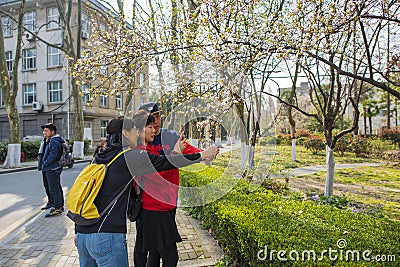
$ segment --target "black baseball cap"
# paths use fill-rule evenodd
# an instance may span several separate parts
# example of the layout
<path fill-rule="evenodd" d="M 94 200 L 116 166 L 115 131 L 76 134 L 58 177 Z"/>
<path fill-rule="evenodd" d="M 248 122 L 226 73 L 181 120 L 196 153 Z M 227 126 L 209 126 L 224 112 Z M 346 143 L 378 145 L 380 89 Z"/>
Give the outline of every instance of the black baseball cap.
<path fill-rule="evenodd" d="M 146 102 L 148 103 L 144 103 L 139 106 L 139 110 L 143 110 L 147 112 L 153 114 L 151 113 L 156 113 L 161 112 L 161 111 L 158 106 L 157 103 L 153 102 Z"/>
<path fill-rule="evenodd" d="M 49 123 L 45 124 L 41 126 L 42 130 L 44 130 L 46 128 L 50 130 L 50 131 L 54 131 L 57 132 L 57 127 L 52 123 Z"/>

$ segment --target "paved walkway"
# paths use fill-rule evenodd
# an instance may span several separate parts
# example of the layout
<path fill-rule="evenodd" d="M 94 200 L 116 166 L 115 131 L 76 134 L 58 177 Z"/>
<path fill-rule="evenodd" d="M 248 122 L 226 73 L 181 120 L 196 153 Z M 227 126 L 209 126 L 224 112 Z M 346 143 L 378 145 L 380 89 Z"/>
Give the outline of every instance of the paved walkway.
<path fill-rule="evenodd" d="M 61 216 L 50 218 L 43 217 L 46 212 L 41 212 L 40 214 L 2 240 L 0 242 L 0 266 L 79 266 L 79 262 L 77 250 L 73 243 L 74 231 L 73 223 L 65 216 Z M 178 265 L 183 267 L 196 266 L 212 266 L 219 260 L 222 255 L 222 251 L 214 240 L 207 231 L 201 229 L 197 221 L 186 215 L 183 210 L 178 209 L 177 216 L 177 223 L 183 242 L 178 244 L 179 256 L 180 259 Z M 133 252 L 135 233 L 135 224 L 128 222 L 128 248 L 130 265 L 133 266 Z"/>
<path fill-rule="evenodd" d="M 77 250 L 73 243 L 74 231 L 74 225 L 71 220 L 64 216 L 48 218 L 43 217 L 48 211 L 41 211 L 39 206 L 33 213 L 38 215 L 0 240 L 0 266 L 8 266 L 12 267 L 19 266 L 79 266 L 79 262 Z M 188 215 L 183 210 L 178 209 L 176 217 L 177 225 L 183 241 L 178 244 L 179 261 L 178 266 L 184 267 L 207 266 L 213 266 L 222 257 L 223 252 L 217 244 L 216 240 L 205 230 L 201 229 L 199 222 Z M 135 239 L 135 223 L 128 222 L 128 233 L 127 237 L 129 258 L 130 266 L 133 266 L 133 250 Z M 30 168 L 35 168 L 35 163 L 24 163 L 20 170 Z M 0 169 L 0 173 L 8 170 Z M 15 168 L 14 172 L 19 171 Z"/>
<path fill-rule="evenodd" d="M 323 171 L 326 171 L 326 165 L 323 165 L 319 166 L 310 166 L 297 168 L 291 169 L 288 170 L 291 176 L 302 176 L 307 174 L 311 174 Z M 373 167 L 380 166 L 383 164 L 381 163 L 370 163 L 366 162 L 367 163 L 342 164 L 337 164 L 335 165 L 335 169 L 349 168 L 357 168 L 365 166 L 366 167 L 368 166 Z"/>

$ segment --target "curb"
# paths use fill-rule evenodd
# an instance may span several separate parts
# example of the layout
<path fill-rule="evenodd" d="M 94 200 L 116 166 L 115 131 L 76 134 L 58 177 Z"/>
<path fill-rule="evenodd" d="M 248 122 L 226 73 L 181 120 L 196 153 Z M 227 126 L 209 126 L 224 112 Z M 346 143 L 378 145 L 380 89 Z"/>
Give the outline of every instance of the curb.
<path fill-rule="evenodd" d="M 36 170 L 37 168 L 37 166 L 30 166 L 28 167 L 21 167 L 10 169 L 0 169 L 0 175 L 3 174 L 7 174 L 12 173 L 25 171 L 32 170 Z M 87 163 L 91 161 L 92 160 L 78 160 L 74 162 L 74 164 Z"/>

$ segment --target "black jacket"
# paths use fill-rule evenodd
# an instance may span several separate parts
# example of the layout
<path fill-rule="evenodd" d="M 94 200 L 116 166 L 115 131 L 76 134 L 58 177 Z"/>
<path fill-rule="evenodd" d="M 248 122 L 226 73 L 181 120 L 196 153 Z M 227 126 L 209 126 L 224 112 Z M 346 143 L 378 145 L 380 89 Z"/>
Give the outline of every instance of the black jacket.
<path fill-rule="evenodd" d="M 100 214 L 115 195 L 116 196 L 131 179 L 133 176 L 173 169 L 177 167 L 183 167 L 192 164 L 197 163 L 201 161 L 201 157 L 200 153 L 186 155 L 164 156 L 153 155 L 141 150 L 131 149 L 113 162 L 109 167 L 102 186 L 95 201 Z M 106 214 L 98 223 L 88 226 L 76 225 L 76 232 L 81 233 L 95 233 L 99 232 L 116 233 L 126 233 L 127 229 L 126 224 L 126 217 L 127 203 L 129 194 L 129 190 L 127 190 L 120 198 L 117 203 L 112 209 L 109 215 Z M 108 163 L 115 155 L 122 150 L 118 147 L 113 147 L 94 156 L 97 163 Z"/>

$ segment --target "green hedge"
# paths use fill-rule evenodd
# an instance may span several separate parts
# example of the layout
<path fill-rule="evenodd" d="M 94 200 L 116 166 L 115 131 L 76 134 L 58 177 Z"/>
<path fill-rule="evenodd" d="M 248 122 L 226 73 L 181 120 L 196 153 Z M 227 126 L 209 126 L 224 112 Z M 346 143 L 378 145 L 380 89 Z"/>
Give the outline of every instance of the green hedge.
<path fill-rule="evenodd" d="M 385 266 L 399 266 L 400 258 L 399 252 L 400 232 L 400 223 L 353 212 L 347 209 L 340 209 L 327 205 L 317 205 L 309 200 L 304 201 L 293 197 L 277 194 L 260 187 L 250 192 L 248 182 L 235 180 L 236 187 L 219 200 L 207 205 L 189 208 L 192 215 L 202 220 L 204 227 L 210 229 L 217 238 L 229 260 L 228 266 L 315 266 L 378 266 L 378 262 L 354 261 L 345 261 L 347 251 L 358 250 L 362 259 L 362 251 L 371 250 L 373 255 L 395 255 L 397 262 L 387 262 Z M 207 184 L 221 174 L 210 168 L 194 174 L 182 171 L 182 185 L 194 187 Z M 331 261 L 327 253 L 323 260 L 318 260 L 323 250 L 337 250 L 338 259 L 342 250 L 342 260 Z M 304 251 L 306 258 L 310 250 L 315 251 L 317 260 L 302 261 L 301 256 Z M 295 249 L 299 254 L 299 260 L 295 261 L 289 259 L 289 253 Z M 284 250 L 287 261 L 278 260 L 277 255 L 278 250 Z M 337 242 L 342 239 L 346 240 L 347 246 L 341 249 L 337 248 Z M 232 178 L 222 176 L 218 180 L 233 183 Z M 263 260 L 258 259 L 257 255 L 264 256 L 265 247 L 267 247 L 267 259 Z M 275 251 L 272 261 L 268 260 L 272 249 Z M 296 257 L 295 251 L 291 256 Z"/>
<path fill-rule="evenodd" d="M 38 153 L 40 146 L 40 140 L 37 140 L 33 141 L 29 141 L 21 142 L 21 152 L 23 152 L 25 156 L 25 160 L 36 160 L 38 155 Z M 8 146 L 8 142 L 0 142 L 0 161 L 3 162 L 5 161 L 7 154 Z M 89 148 L 90 142 L 90 140 L 84 140 L 84 153 L 87 153 Z M 73 141 L 70 143 L 73 144 Z"/>

